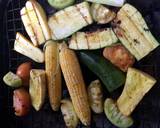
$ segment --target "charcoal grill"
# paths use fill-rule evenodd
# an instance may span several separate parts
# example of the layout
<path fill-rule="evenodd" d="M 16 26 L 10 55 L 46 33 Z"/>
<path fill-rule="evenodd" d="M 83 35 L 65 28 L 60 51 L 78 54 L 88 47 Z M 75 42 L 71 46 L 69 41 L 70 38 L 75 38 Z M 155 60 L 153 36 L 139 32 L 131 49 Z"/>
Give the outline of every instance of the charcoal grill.
<path fill-rule="evenodd" d="M 13 46 L 16 32 L 20 32 L 27 36 L 20 18 L 20 10 L 24 5 L 26 0 L 9 0 L 7 1 L 1 1 L 1 25 L 2 23 L 1 29 L 2 35 L 1 40 L 2 40 L 1 44 L 1 48 L 3 60 L 1 64 L 2 70 L 2 75 L 4 75 L 8 70 L 15 71 L 18 65 L 28 60 L 31 61 L 30 59 L 17 53 L 13 50 Z M 2 82 L 0 89 L 0 99 L 2 106 L 0 110 L 1 114 L 0 115 L 4 115 L 2 118 L 2 123 L 4 119 L 7 123 L 5 123 L 4 127 L 13 128 L 64 128 L 65 126 L 61 113 L 62 112 L 52 112 L 51 108 L 47 99 L 42 109 L 37 113 L 33 108 L 28 115 L 24 117 L 15 117 L 14 112 L 12 105 L 12 97 L 13 89 L 6 87 Z M 160 86 L 159 80 L 157 85 L 152 89 L 150 93 L 145 96 L 145 97 L 136 109 L 133 115 L 135 122 L 133 128 L 160 128 L 160 89 L 159 84 Z M 158 48 L 148 56 L 134 66 L 154 76 L 157 80 L 160 78 L 160 74 L 159 70 L 160 66 L 160 48 Z M 92 119 L 92 123 L 90 128 L 115 128 L 107 119 L 104 114 L 99 115 L 93 114 Z M 133 0 L 128 1 L 132 3 L 139 8 L 150 22 L 153 23 L 150 19 L 153 18 L 152 11 L 160 11 L 159 8 L 160 8 L 157 4 L 160 4 L 160 2 L 153 6 L 153 3 L 151 3 L 149 8 L 148 5 L 144 5 L 145 6 L 144 11 L 141 7 L 142 5 L 138 6 L 139 4 Z M 42 5 L 46 10 L 48 15 L 49 15 L 56 11 L 50 7 L 45 0 L 39 0 Z M 156 27 L 151 23 L 150 28 L 154 31 L 154 35 L 158 35 L 156 30 L 155 32 Z M 119 95 L 122 89 L 121 88 L 111 96 Z M 64 86 L 64 95 L 68 94 L 68 93 Z M 79 124 L 78 128 L 84 128 L 83 124 Z M 33 66 L 37 66 L 42 67 L 42 65 L 38 65 L 33 62 Z M 145 0 L 139 0 L 139 2 L 145 3 Z M 150 8 L 151 12 L 146 9 Z M 91 29 L 96 27 L 94 25 Z M 76 1 L 80 3 L 80 0 Z M 153 7 L 157 7 L 154 10 Z M 158 1 L 154 1 L 154 3 Z"/>

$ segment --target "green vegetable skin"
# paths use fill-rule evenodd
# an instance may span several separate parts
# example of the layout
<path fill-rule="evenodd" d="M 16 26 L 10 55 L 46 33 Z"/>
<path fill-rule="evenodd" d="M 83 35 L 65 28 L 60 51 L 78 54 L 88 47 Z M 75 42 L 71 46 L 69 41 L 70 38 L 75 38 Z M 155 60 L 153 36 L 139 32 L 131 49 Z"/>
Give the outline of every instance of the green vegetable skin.
<path fill-rule="evenodd" d="M 3 78 L 3 80 L 5 83 L 6 84 L 11 87 L 20 87 L 22 85 L 22 81 L 20 77 L 13 73 L 12 72 L 8 72 Z"/>
<path fill-rule="evenodd" d="M 81 61 L 93 72 L 99 77 L 110 93 L 111 92 L 115 90 L 125 83 L 125 76 L 122 71 L 121 71 L 110 63 L 110 62 L 104 59 L 104 58 L 90 52 L 84 51 L 86 52 L 80 52 L 79 56 Z"/>
<path fill-rule="evenodd" d="M 48 3 L 52 6 L 57 9 L 62 9 L 73 4 L 75 1 L 76 0 L 48 0 Z"/>
<path fill-rule="evenodd" d="M 108 98 L 108 100 L 107 98 L 104 104 L 104 110 L 107 117 L 110 122 L 111 120 L 111 123 L 120 128 L 126 128 L 130 127 L 133 123 L 133 121 L 131 117 L 124 116 L 119 110 L 116 104 L 113 100 Z"/>

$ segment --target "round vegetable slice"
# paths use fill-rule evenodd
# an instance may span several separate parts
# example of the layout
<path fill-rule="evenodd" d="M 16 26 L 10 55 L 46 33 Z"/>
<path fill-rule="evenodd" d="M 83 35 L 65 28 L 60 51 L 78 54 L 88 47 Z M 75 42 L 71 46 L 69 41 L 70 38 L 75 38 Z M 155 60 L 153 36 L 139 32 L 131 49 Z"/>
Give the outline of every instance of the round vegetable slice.
<path fill-rule="evenodd" d="M 15 115 L 18 116 L 26 116 L 24 115 L 28 114 L 29 111 L 31 106 L 31 102 L 29 93 L 25 90 L 25 89 L 22 88 L 14 90 L 13 101 L 13 106 L 15 110 Z"/>
<path fill-rule="evenodd" d="M 48 3 L 52 6 L 57 9 L 62 9 L 73 4 L 75 1 L 76 0 L 48 0 Z"/>
<path fill-rule="evenodd" d="M 3 77 L 3 81 L 6 82 L 4 83 L 11 87 L 20 87 L 22 85 L 22 81 L 20 77 L 10 71 L 11 72 L 9 72 Z"/>
<path fill-rule="evenodd" d="M 109 98 L 105 100 L 104 106 L 104 110 L 107 117 L 110 122 L 116 126 L 120 128 L 126 128 L 130 127 L 133 123 L 133 119 L 130 117 L 128 117 L 122 114 L 119 110 L 116 104 L 112 99 Z"/>
<path fill-rule="evenodd" d="M 22 79 L 22 83 L 24 86 L 28 86 L 29 84 L 30 73 L 31 67 L 31 62 L 24 62 L 26 63 L 22 63 L 17 69 L 17 70 L 16 74 Z"/>

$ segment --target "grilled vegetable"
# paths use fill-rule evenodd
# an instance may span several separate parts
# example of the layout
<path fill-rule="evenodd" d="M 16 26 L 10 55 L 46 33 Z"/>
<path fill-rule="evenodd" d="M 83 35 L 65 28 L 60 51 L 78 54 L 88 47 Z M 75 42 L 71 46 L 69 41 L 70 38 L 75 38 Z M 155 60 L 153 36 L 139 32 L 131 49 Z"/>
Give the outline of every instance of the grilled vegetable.
<path fill-rule="evenodd" d="M 61 74 L 59 62 L 59 51 L 57 42 L 51 41 L 51 40 L 47 42 L 45 46 L 45 66 L 47 78 L 48 90 L 50 103 L 53 110 L 56 111 L 59 109 L 61 98 L 61 93 L 62 89 L 61 84 Z"/>
<path fill-rule="evenodd" d="M 125 4 L 120 10 L 117 15 L 117 19 L 116 17 L 115 22 L 114 30 L 117 36 L 126 48 L 135 56 L 138 61 L 147 55 L 157 47 L 159 46 L 159 44 L 153 36 L 149 30 L 149 29 L 142 16 L 138 10 L 131 5 L 129 4 Z"/>
<path fill-rule="evenodd" d="M 103 94 L 101 84 L 99 80 L 94 80 L 96 81 L 92 81 L 88 87 L 88 94 L 90 106 L 93 111 L 93 112 L 98 113 L 102 113 L 103 111 Z"/>
<path fill-rule="evenodd" d="M 111 120 L 111 123 L 120 128 L 126 128 L 130 127 L 133 123 L 133 121 L 131 117 L 124 116 L 119 110 L 116 104 L 112 99 L 109 98 L 105 100 L 104 106 L 104 110 L 107 117 L 110 122 Z"/>
<path fill-rule="evenodd" d="M 134 64 L 135 60 L 135 59 L 128 51 L 124 46 L 120 44 L 118 44 L 108 47 L 106 47 L 103 52 L 103 56 L 107 59 L 111 61 L 115 66 L 119 67 L 122 71 L 127 72 L 128 68 L 132 66 Z"/>
<path fill-rule="evenodd" d="M 45 72 L 44 70 L 36 69 L 32 69 L 30 72 L 30 86 L 29 91 L 31 98 L 32 105 L 35 109 L 35 110 L 39 111 L 41 108 L 45 100 L 46 92 L 46 77 Z"/>
<path fill-rule="evenodd" d="M 32 45 L 33 44 L 22 35 L 23 34 L 17 33 L 15 42 L 14 43 L 14 50 L 30 58 L 39 63 L 43 63 L 44 61 L 44 55 L 42 51 L 38 48 Z"/>
<path fill-rule="evenodd" d="M 34 46 L 38 46 L 38 41 L 36 36 L 34 32 L 34 28 L 31 23 L 31 21 L 28 14 L 27 15 L 27 11 L 26 7 L 23 7 L 20 12 L 21 18 L 24 25 L 25 29 L 29 36 Z"/>
<path fill-rule="evenodd" d="M 40 45 L 44 43 L 46 42 L 44 41 L 51 39 L 51 34 L 48 24 L 46 15 L 43 9 L 39 3 L 34 0 L 31 0 L 26 2 L 26 7 L 22 8 L 21 13 L 21 17 L 26 30 L 32 41 L 35 46 Z"/>
<path fill-rule="evenodd" d="M 94 32 L 88 33 L 82 32 L 78 32 L 72 36 L 71 40 L 69 42 L 69 48 L 72 49 L 78 50 L 91 49 L 91 50 L 96 49 L 102 48 L 106 46 L 108 46 L 112 44 L 117 42 L 117 38 L 111 28 L 107 28 L 109 29 L 102 30 L 98 30 Z"/>
<path fill-rule="evenodd" d="M 97 3 L 104 4 L 112 6 L 119 7 L 123 6 L 123 5 L 125 1 L 126 0 L 85 0 L 87 1 Z"/>
<path fill-rule="evenodd" d="M 53 7 L 57 9 L 62 9 L 71 5 L 76 1 L 74 0 L 48 0 L 48 3 Z"/>
<path fill-rule="evenodd" d="M 127 116 L 131 114 L 137 105 L 142 99 L 147 92 L 151 89 L 156 82 L 156 80 L 154 78 L 143 72 L 133 68 L 129 68 L 127 74 L 127 76 L 125 86 L 123 91 L 121 95 L 117 101 L 117 103 L 118 107 L 123 114 Z"/>
<path fill-rule="evenodd" d="M 52 39 L 57 40 L 63 39 L 71 35 L 82 28 L 92 23 L 92 18 L 90 14 L 90 8 L 89 3 L 85 2 L 82 2 L 82 3 L 72 6 L 69 7 L 64 9 L 64 10 L 59 11 L 50 17 L 48 23 L 50 28 L 52 32 Z"/>
<path fill-rule="evenodd" d="M 82 62 L 84 64 L 94 73 L 99 77 L 105 86 L 108 90 L 110 92 L 114 91 L 115 90 L 119 87 L 125 83 L 125 75 L 118 69 L 108 61 L 104 59 L 104 58 L 97 55 L 93 53 L 89 52 L 80 52 L 80 59 Z"/>
<path fill-rule="evenodd" d="M 77 115 L 81 121 L 84 125 L 90 125 L 91 118 L 91 114 L 89 106 L 87 92 L 85 88 L 85 85 L 82 74 L 78 60 L 73 50 L 68 49 L 65 43 L 63 43 L 62 45 L 61 43 L 60 58 L 60 63 L 61 67 L 65 80 L 67 87 L 69 91 L 69 93 L 71 97 L 74 108 L 77 114 Z"/>
<path fill-rule="evenodd" d="M 93 3 L 91 7 L 91 13 L 94 20 L 99 24 L 104 24 L 108 23 L 113 20 L 116 16 L 116 13 L 112 11 L 108 8 L 100 4 L 94 3 Z"/>
<path fill-rule="evenodd" d="M 24 63 L 23 63 L 20 65 L 19 66 L 17 69 L 17 70 L 16 74 L 22 79 L 22 83 L 24 86 L 28 86 L 29 84 L 30 73 L 31 67 L 31 62 L 26 62 Z"/>
<path fill-rule="evenodd" d="M 5 84 L 11 87 L 20 87 L 22 85 L 22 81 L 20 77 L 10 71 L 11 72 L 8 72 L 3 78 L 3 82 L 4 80 Z"/>
<path fill-rule="evenodd" d="M 65 123 L 68 128 L 76 128 L 78 124 L 79 120 L 74 109 L 73 105 L 71 101 L 66 99 L 64 99 L 60 102 L 63 103 L 61 105 L 61 109 L 64 119 Z"/>
<path fill-rule="evenodd" d="M 31 102 L 29 93 L 24 89 L 21 88 L 19 89 L 14 90 L 13 99 L 13 106 L 15 110 L 15 115 L 18 116 L 23 116 L 27 115 L 30 110 L 31 106 Z"/>

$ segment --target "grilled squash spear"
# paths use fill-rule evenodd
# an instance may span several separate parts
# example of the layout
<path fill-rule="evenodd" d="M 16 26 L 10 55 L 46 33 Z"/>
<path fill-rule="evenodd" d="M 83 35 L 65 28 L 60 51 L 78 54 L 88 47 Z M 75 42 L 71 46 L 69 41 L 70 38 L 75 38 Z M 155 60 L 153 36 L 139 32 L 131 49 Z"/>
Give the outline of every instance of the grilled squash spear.
<path fill-rule="evenodd" d="M 48 25 L 47 18 L 47 17 L 43 9 L 39 3 L 34 0 L 29 0 L 28 2 L 27 0 L 25 7 L 22 8 L 20 12 L 21 14 L 21 18 L 26 30 L 26 31 L 28 34 L 34 45 L 37 46 L 42 44 L 46 42 L 44 41 L 51 39 L 51 33 Z"/>
<path fill-rule="evenodd" d="M 94 32 L 87 33 L 83 32 L 78 32 L 74 34 L 69 42 L 69 47 L 70 49 L 79 50 L 84 50 L 88 49 L 91 50 L 98 49 L 108 46 L 117 42 L 118 40 L 116 36 L 111 28 L 107 28 L 103 30 L 98 30 Z"/>
<path fill-rule="evenodd" d="M 14 50 L 26 56 L 39 63 L 43 63 L 44 61 L 44 54 L 40 49 L 36 47 L 27 39 L 21 34 L 19 33 L 16 34 L 16 39 L 14 45 Z"/>
<path fill-rule="evenodd" d="M 71 35 L 82 28 L 92 23 L 93 21 L 90 12 L 90 7 L 88 2 L 82 2 L 82 3 L 72 6 L 68 7 L 63 10 L 59 11 L 50 17 L 48 23 L 52 33 L 52 38 L 55 40 L 60 40 L 65 38 Z"/>
<path fill-rule="evenodd" d="M 125 4 L 120 10 L 117 15 L 117 17 L 115 20 L 115 25 L 114 30 L 117 36 L 125 47 L 134 55 L 137 60 L 140 60 L 147 55 L 152 51 L 159 46 L 159 44 L 153 36 L 149 30 L 148 26 L 147 25 L 139 11 L 136 8 L 129 4 Z"/>
<path fill-rule="evenodd" d="M 57 42 L 51 41 L 53 40 L 48 40 L 50 41 L 46 42 L 45 49 L 45 66 L 47 79 L 48 89 L 49 98 L 51 106 L 54 111 L 57 111 L 59 109 L 61 100 L 61 74 L 59 62 L 59 51 Z"/>
<path fill-rule="evenodd" d="M 61 67 L 65 80 L 66 84 L 70 94 L 73 104 L 75 110 L 79 118 L 84 125 L 90 125 L 91 117 L 91 112 L 89 106 L 89 105 L 86 88 L 85 89 L 85 85 L 82 74 L 78 60 L 73 50 L 68 49 L 65 43 L 63 43 L 60 47 L 60 63 Z"/>

